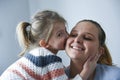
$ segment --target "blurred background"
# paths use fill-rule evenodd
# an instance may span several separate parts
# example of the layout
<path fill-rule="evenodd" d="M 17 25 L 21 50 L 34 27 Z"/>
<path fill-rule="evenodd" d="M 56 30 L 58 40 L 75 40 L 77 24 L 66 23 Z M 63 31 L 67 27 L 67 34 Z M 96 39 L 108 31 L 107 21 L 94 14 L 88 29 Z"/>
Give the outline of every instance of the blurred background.
<path fill-rule="evenodd" d="M 118 35 L 120 34 L 119 29 L 120 31 L 120 0 L 0 0 L 0 76 L 4 70 L 10 65 L 18 59 L 19 59 L 18 54 L 21 50 L 21 49 L 18 44 L 16 34 L 16 28 L 17 24 L 21 21 L 26 21 L 30 22 L 31 16 L 33 16 L 37 11 L 48 10 L 52 10 L 56 11 L 67 20 L 68 24 L 68 30 L 70 31 L 71 29 L 79 20 L 84 19 L 92 19 L 100 23 L 104 30 L 105 30 L 107 37 L 106 43 L 109 49 L 113 59 L 113 64 L 119 66 L 120 68 L 120 54 L 119 50 L 120 46 L 120 38 Z M 60 51 L 58 55 L 59 56 L 63 59 L 63 62 L 65 66 L 68 66 L 69 64 L 70 59 L 69 58 L 65 53 L 64 51 Z"/>

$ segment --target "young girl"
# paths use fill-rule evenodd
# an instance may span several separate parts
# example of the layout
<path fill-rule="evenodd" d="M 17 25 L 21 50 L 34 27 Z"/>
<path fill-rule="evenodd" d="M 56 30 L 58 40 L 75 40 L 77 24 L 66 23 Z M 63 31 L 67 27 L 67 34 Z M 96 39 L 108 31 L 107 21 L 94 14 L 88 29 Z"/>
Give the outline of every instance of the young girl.
<path fill-rule="evenodd" d="M 65 49 L 65 45 L 68 34 L 66 30 L 65 23 L 66 25 L 66 20 L 63 18 L 57 13 L 53 11 L 49 11 L 47 10 L 45 11 L 39 12 L 32 18 L 32 22 L 31 23 L 25 22 L 20 22 L 17 27 L 16 29 L 19 43 L 23 50 L 22 51 L 20 54 L 20 56 L 24 56 L 22 57 L 9 67 L 8 68 L 1 76 L 1 80 L 67 80 L 67 76 L 65 75 L 64 68 L 61 58 L 57 57 L 56 55 L 58 51 L 59 50 L 63 50 Z"/>

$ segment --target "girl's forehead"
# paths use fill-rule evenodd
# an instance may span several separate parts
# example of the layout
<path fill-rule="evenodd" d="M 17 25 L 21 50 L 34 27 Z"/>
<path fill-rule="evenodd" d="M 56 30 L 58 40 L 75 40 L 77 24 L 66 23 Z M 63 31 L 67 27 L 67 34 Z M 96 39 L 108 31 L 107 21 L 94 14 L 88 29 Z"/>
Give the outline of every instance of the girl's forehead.
<path fill-rule="evenodd" d="M 59 32 L 64 32 L 66 29 L 65 24 L 60 22 L 56 22 L 58 23 L 54 23 L 52 26 L 52 34 L 55 34 Z"/>
<path fill-rule="evenodd" d="M 55 22 L 57 23 L 54 23 L 53 27 L 55 28 L 53 29 L 66 29 L 65 23 L 59 22 Z"/>

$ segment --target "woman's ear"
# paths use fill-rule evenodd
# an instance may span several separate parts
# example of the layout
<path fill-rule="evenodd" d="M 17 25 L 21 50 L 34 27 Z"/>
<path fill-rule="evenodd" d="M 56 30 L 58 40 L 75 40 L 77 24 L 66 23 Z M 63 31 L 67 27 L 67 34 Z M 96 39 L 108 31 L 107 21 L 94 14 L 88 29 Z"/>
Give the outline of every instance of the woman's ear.
<path fill-rule="evenodd" d="M 39 41 L 39 45 L 42 47 L 46 47 L 47 44 L 45 40 L 43 39 Z"/>
<path fill-rule="evenodd" d="M 102 55 L 104 54 L 104 47 L 100 47 L 100 49 L 99 54 Z"/>

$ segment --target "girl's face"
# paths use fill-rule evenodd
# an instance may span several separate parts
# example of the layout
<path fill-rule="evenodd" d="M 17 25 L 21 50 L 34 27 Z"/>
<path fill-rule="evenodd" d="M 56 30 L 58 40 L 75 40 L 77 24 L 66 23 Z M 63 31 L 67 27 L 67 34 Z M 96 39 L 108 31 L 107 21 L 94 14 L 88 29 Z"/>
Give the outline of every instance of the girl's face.
<path fill-rule="evenodd" d="M 99 53 L 100 50 L 98 36 L 98 30 L 97 28 L 93 23 L 89 22 L 81 22 L 77 24 L 72 30 L 66 44 L 66 52 L 71 59 L 80 60 L 84 62 L 86 61 L 88 57 L 93 56 L 94 56 Z"/>
<path fill-rule="evenodd" d="M 67 34 L 66 28 L 64 23 L 58 23 L 58 22 L 54 24 L 53 30 L 49 40 L 48 43 L 50 46 L 50 50 L 55 53 L 59 50 L 64 50 L 65 48 L 66 41 L 68 37 L 68 32 Z"/>

